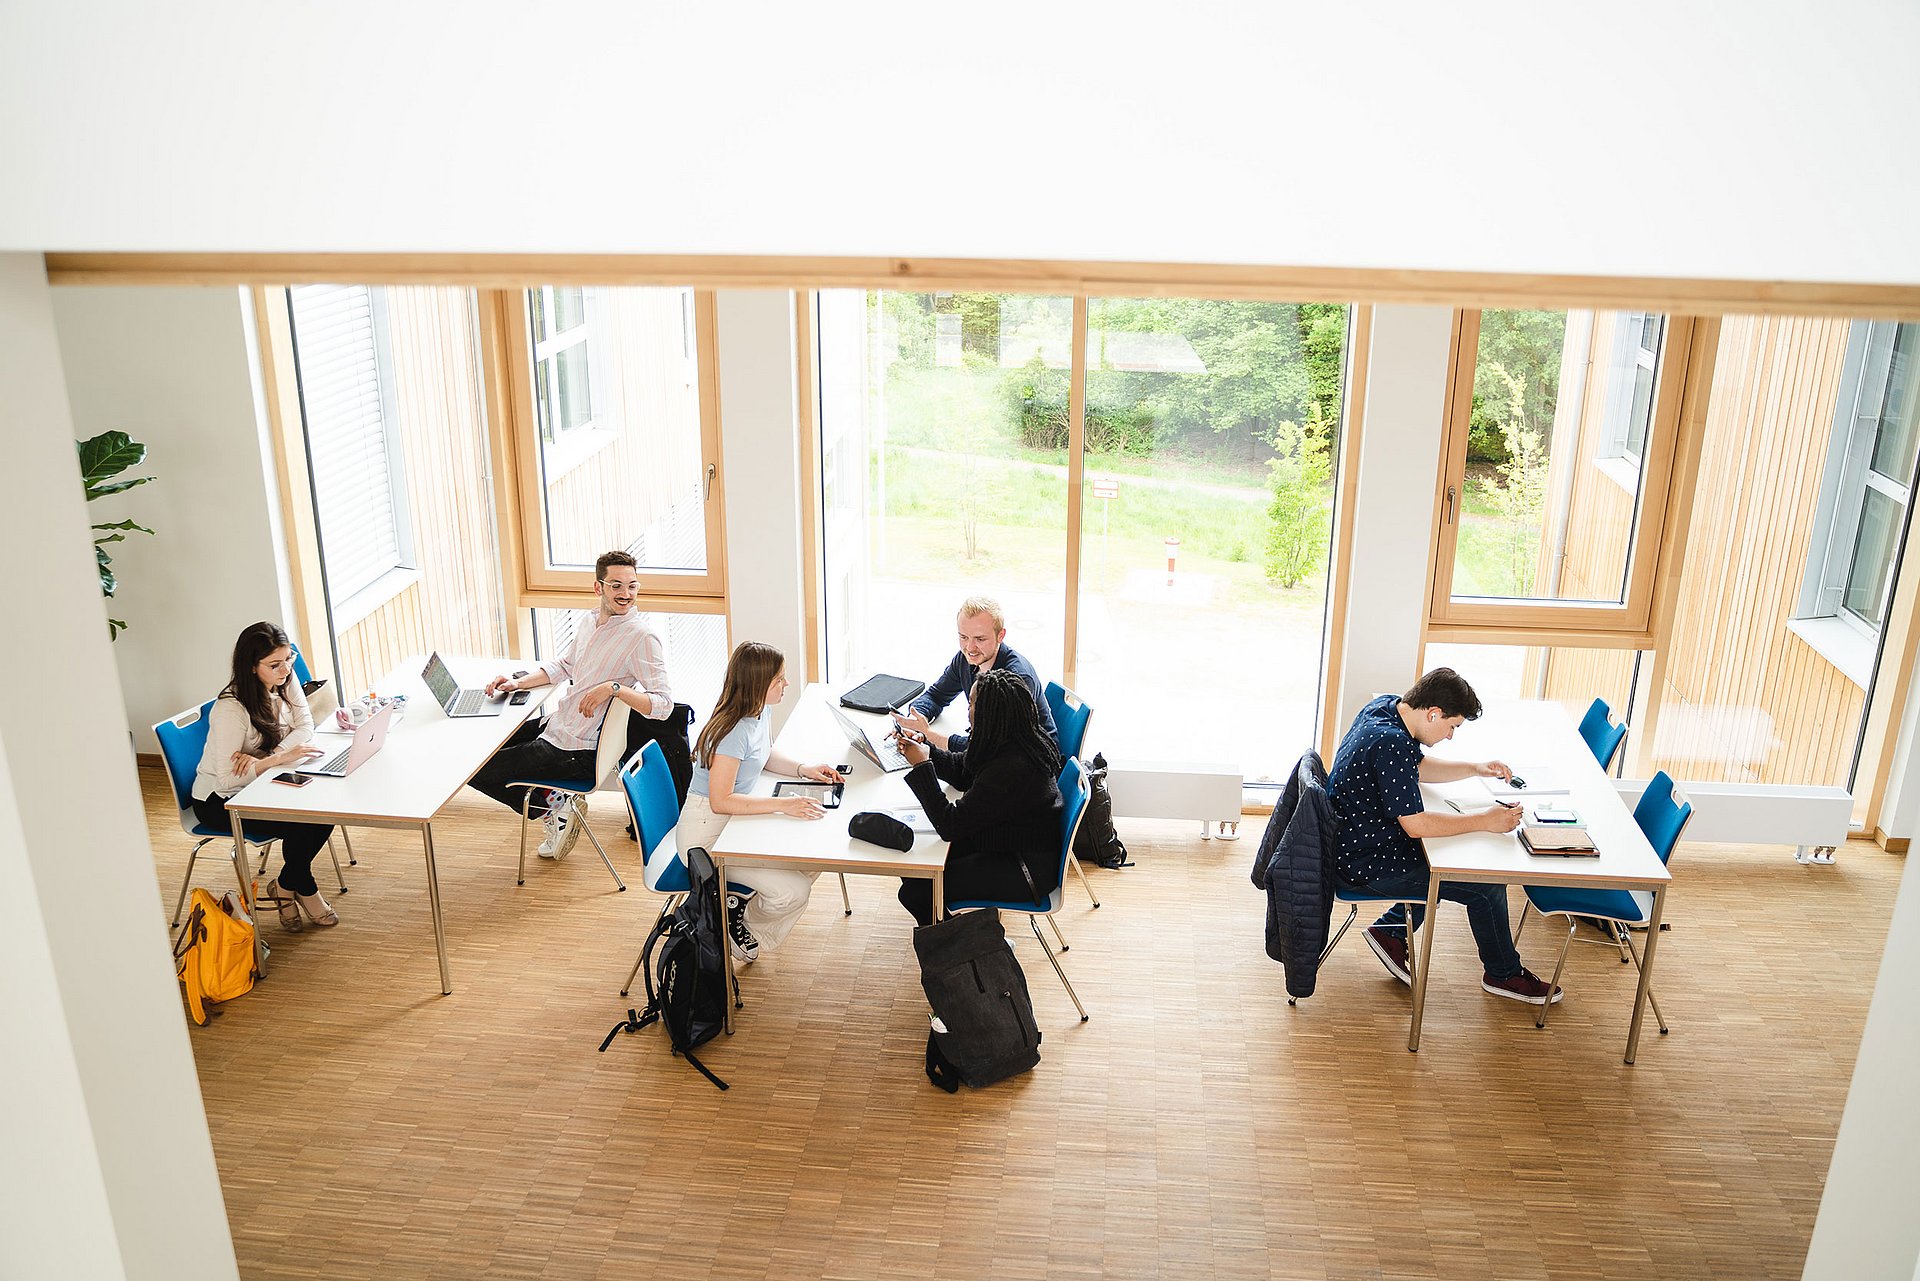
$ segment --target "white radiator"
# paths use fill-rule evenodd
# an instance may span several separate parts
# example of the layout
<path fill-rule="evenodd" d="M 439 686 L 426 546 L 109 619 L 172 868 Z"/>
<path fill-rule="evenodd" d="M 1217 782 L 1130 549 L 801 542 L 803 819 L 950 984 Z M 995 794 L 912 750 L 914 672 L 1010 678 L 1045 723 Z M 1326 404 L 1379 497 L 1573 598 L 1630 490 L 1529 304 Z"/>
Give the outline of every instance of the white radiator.
<path fill-rule="evenodd" d="M 1845 789 L 1836 787 L 1714 782 L 1678 783 L 1694 805 L 1694 813 L 1682 836 L 1682 842 L 1791 845 L 1797 847 L 1800 861 L 1831 861 L 1831 852 L 1848 838 L 1854 799 Z M 1629 808 L 1637 803 L 1646 786 L 1646 780 L 1614 780 L 1615 787 Z"/>
<path fill-rule="evenodd" d="M 1199 820 L 1203 839 L 1213 836 L 1211 824 L 1218 823 L 1223 839 L 1236 835 L 1241 812 L 1242 773 L 1237 764 L 1130 760 L 1111 764 L 1107 779 L 1116 817 Z"/>

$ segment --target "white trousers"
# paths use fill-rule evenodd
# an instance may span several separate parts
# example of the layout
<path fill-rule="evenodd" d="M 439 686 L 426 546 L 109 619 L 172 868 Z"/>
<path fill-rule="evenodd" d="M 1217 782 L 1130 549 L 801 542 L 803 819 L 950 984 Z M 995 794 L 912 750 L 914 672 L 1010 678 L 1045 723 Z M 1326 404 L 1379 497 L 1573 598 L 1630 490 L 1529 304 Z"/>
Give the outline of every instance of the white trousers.
<path fill-rule="evenodd" d="M 758 867 L 728 868 L 727 881 L 753 889 L 756 893 L 745 904 L 745 921 L 762 948 L 777 947 L 786 937 L 807 905 L 817 873 Z M 683 851 L 696 846 L 710 850 L 727 823 L 729 817 L 713 812 L 708 798 L 689 792 L 675 830 L 676 848 Z"/>

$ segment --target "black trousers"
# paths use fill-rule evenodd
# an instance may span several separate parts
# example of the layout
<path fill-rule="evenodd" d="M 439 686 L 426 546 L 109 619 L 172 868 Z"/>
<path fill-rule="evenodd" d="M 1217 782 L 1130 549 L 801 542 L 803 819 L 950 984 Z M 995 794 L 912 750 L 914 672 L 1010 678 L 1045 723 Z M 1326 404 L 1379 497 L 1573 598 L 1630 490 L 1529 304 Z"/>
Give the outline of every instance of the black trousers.
<path fill-rule="evenodd" d="M 474 774 L 467 785 L 518 812 L 525 789 L 507 787 L 508 782 L 538 778 L 587 785 L 593 783 L 596 749 L 565 750 L 541 739 L 542 723 L 527 722 L 522 724 L 508 740 Z M 533 817 L 544 817 L 548 809 L 537 790 L 527 813 Z"/>
<path fill-rule="evenodd" d="M 948 859 L 944 874 L 943 898 L 946 903 L 984 899 L 1023 903 L 1030 901 L 1036 888 L 1043 899 L 1058 885 L 1055 876 L 1058 854 L 1018 856 L 1005 851 L 977 851 Z M 903 878 L 897 898 L 921 927 L 932 924 L 932 881 L 925 878 Z M 1020 865 L 1023 860 L 1035 886 L 1031 889 Z"/>
<path fill-rule="evenodd" d="M 244 823 L 244 836 L 251 841 L 279 840 L 284 865 L 278 879 L 283 887 L 295 893 L 314 894 L 319 890 L 311 869 L 313 860 L 326 843 L 333 829 L 332 824 L 314 824 L 252 819 Z M 233 829 L 225 799 L 217 794 L 205 799 L 193 800 L 194 813 L 199 822 L 229 832 Z"/>

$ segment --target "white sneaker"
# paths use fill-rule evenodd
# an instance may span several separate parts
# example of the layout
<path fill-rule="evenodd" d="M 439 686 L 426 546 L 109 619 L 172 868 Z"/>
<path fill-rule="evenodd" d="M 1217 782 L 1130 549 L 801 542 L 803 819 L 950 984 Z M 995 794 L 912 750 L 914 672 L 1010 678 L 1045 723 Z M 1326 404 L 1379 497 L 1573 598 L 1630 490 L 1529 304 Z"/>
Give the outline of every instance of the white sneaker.
<path fill-rule="evenodd" d="M 545 836 L 537 851 L 542 858 L 564 859 L 577 841 L 579 833 L 579 823 L 574 815 L 574 799 L 569 795 L 560 798 L 543 819 Z"/>

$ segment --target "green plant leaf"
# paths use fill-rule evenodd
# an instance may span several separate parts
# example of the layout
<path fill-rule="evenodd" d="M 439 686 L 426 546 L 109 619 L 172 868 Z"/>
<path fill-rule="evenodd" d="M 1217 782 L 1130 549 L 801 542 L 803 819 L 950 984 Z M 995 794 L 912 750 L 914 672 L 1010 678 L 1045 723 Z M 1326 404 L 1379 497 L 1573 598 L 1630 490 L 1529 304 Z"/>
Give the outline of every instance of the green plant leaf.
<path fill-rule="evenodd" d="M 110 640 L 117 641 L 117 637 L 120 631 L 125 630 L 129 625 L 123 620 L 109 618 Z"/>
<path fill-rule="evenodd" d="M 143 532 L 151 535 L 155 533 L 153 529 L 139 524 L 129 519 L 116 522 L 95 523 L 92 528 L 96 530 L 122 530 Z"/>
<path fill-rule="evenodd" d="M 94 544 L 98 547 L 104 544 L 120 542 L 125 540 L 125 535 L 121 533 L 113 533 L 102 537 L 98 537 L 94 540 Z"/>
<path fill-rule="evenodd" d="M 96 558 L 101 587 L 104 596 L 113 597 L 118 583 L 111 569 L 111 558 L 102 546 L 96 545 Z"/>
<path fill-rule="evenodd" d="M 154 477 L 140 477 L 101 485 L 90 485 L 86 491 L 87 500 L 91 501 L 109 495 L 122 492 L 153 481 Z"/>
<path fill-rule="evenodd" d="M 84 483 L 90 491 L 102 481 L 144 461 L 148 448 L 121 431 L 113 430 L 76 443 Z"/>

